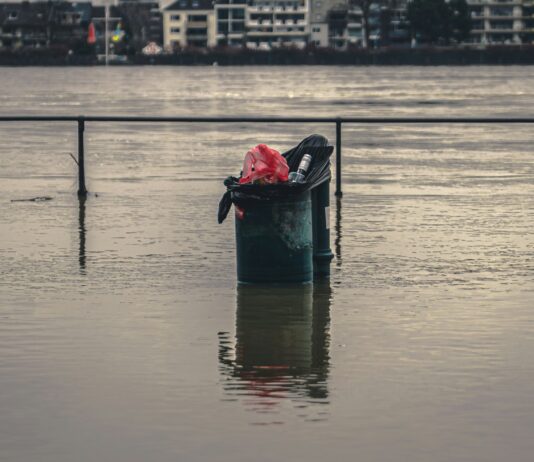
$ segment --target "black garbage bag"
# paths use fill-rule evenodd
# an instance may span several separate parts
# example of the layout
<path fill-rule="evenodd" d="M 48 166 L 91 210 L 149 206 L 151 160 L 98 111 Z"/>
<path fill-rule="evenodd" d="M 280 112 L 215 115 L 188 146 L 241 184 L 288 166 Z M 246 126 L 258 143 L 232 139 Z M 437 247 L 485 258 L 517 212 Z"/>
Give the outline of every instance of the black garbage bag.
<path fill-rule="evenodd" d="M 304 154 L 310 154 L 312 158 L 304 183 L 294 183 L 288 182 L 273 184 L 261 185 L 249 183 L 239 185 L 239 178 L 230 176 L 223 181 L 227 191 L 220 200 L 218 212 L 218 222 L 222 223 L 226 218 L 233 203 L 239 206 L 239 202 L 247 199 L 262 200 L 272 200 L 277 198 L 300 194 L 305 191 L 312 189 L 325 182 L 330 180 L 331 176 L 330 169 L 330 157 L 333 151 L 333 146 L 329 145 L 328 140 L 324 136 L 315 134 L 307 137 L 296 146 L 288 151 L 282 154 L 289 166 L 289 171 L 296 171 Z"/>

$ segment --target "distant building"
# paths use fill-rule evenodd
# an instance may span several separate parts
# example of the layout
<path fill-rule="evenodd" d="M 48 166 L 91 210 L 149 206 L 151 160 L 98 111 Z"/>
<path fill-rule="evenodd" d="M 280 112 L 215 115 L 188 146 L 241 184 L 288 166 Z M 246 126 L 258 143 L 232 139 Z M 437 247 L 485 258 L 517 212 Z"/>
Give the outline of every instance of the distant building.
<path fill-rule="evenodd" d="M 247 0 L 216 0 L 215 6 L 216 28 L 216 41 L 218 46 L 244 46 L 246 41 L 246 20 L 248 11 L 247 8 Z"/>
<path fill-rule="evenodd" d="M 49 28 L 49 6 L 45 3 L 33 3 L 26 2 L 22 3 L 8 3 L 0 4 L 0 47 L 5 48 L 16 49 L 26 47 L 33 48 L 37 48 L 50 46 L 51 40 L 51 28 Z"/>
<path fill-rule="evenodd" d="M 388 5 L 388 14 L 387 23 L 388 21 L 387 37 L 384 37 L 385 44 L 394 45 L 407 45 L 411 43 L 411 35 L 409 25 L 407 18 L 407 0 L 395 0 Z"/>
<path fill-rule="evenodd" d="M 332 48 L 344 49 L 347 45 L 347 39 L 348 31 L 347 33 L 348 19 L 348 6 L 342 6 L 340 5 L 329 10 L 327 16 L 327 28 L 328 40 L 327 45 Z"/>
<path fill-rule="evenodd" d="M 252 0 L 247 9 L 246 30 L 246 43 L 249 48 L 269 49 L 279 47 L 289 47 L 304 48 L 308 43 L 310 31 L 309 20 L 309 0 Z"/>
<path fill-rule="evenodd" d="M 369 47 L 396 45 L 408 46 L 410 42 L 409 26 L 406 18 L 407 6 L 407 0 L 392 0 L 384 4 L 374 3 L 370 5 L 368 21 L 369 35 Z M 361 7 L 339 3 L 336 7 L 332 8 L 327 14 L 328 34 L 328 43 L 330 47 L 341 49 L 364 46 L 364 19 Z"/>
<path fill-rule="evenodd" d="M 119 0 L 109 8 L 108 35 L 111 53 L 128 54 L 140 53 L 150 42 L 152 51 L 162 44 L 167 51 L 188 47 L 207 48 L 219 46 L 240 47 L 268 50 L 280 47 L 304 48 L 309 45 L 342 49 L 365 46 L 364 20 L 362 10 L 352 0 L 176 0 L 162 11 L 155 0 Z M 73 2 L 61 0 L 12 3 L 0 3 L 0 48 L 11 50 L 45 48 L 61 48 L 77 53 L 105 53 L 105 6 L 93 6 L 89 1 Z M 472 22 L 472 29 L 467 44 L 481 45 L 534 44 L 534 0 L 467 0 Z M 378 0 L 370 5 L 368 23 L 369 47 L 384 46 L 409 46 L 411 41 L 410 29 L 407 19 L 407 6 L 411 0 L 390 0 L 384 2 Z M 96 41 L 95 45 L 87 43 L 88 29 L 93 22 Z"/>
<path fill-rule="evenodd" d="M 52 13 L 48 16 L 52 19 L 51 23 L 52 29 L 52 43 L 63 45 L 74 51 L 86 48 L 86 43 L 88 31 L 88 27 L 92 16 L 92 6 L 90 2 L 78 2 L 74 3 L 66 2 L 56 2 L 47 4 L 51 7 Z"/>
<path fill-rule="evenodd" d="M 214 4 L 207 0 L 178 0 L 164 10 L 164 43 L 167 48 L 193 46 L 203 47 L 222 46 L 245 46 L 249 48 L 266 50 L 279 47 L 291 47 L 304 48 L 308 43 L 310 31 L 309 22 L 309 0 L 216 0 Z"/>
<path fill-rule="evenodd" d="M 55 2 L 25 2 L 19 3 L 6 3 L 0 4 L 0 48 L 19 49 L 54 47 L 63 47 L 75 51 L 80 51 L 86 46 L 87 30 L 90 21 L 92 8 L 89 2 L 72 3 L 59 1 Z"/>
<path fill-rule="evenodd" d="M 512 44 L 533 43 L 534 39 L 534 3 L 531 1 L 519 0 L 468 0 L 469 7 L 473 24 L 469 42 L 476 44 L 488 45 L 497 44 Z"/>
<path fill-rule="evenodd" d="M 348 9 L 347 1 L 339 0 L 310 0 L 310 44 L 319 47 L 326 47 L 330 46 L 329 35 L 329 10 L 339 11 Z"/>
<path fill-rule="evenodd" d="M 328 46 L 339 49 L 345 49 L 351 46 L 361 46 L 363 42 L 363 16 L 360 7 L 354 7 L 342 6 L 340 3 L 337 7 L 329 11 L 327 18 L 328 23 Z"/>
<path fill-rule="evenodd" d="M 193 47 L 202 47 L 200 48 L 212 47 L 217 45 L 216 34 L 215 10 L 212 0 L 177 0 L 165 9 L 163 13 L 163 21 L 164 43 L 165 48 L 171 50 L 176 48 Z"/>

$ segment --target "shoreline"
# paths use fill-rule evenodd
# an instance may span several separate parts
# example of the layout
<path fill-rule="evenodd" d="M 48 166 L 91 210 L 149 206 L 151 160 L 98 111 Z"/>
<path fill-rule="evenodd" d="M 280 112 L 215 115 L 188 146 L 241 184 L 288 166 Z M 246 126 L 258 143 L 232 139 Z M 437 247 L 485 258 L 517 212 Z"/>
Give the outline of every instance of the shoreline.
<path fill-rule="evenodd" d="M 154 56 L 134 55 L 116 62 L 110 60 L 110 65 L 176 65 L 180 66 L 209 65 L 231 66 L 238 65 L 310 65 L 327 66 L 331 65 L 364 66 L 374 65 L 379 66 L 425 66 L 454 65 L 459 66 L 482 65 L 534 65 L 534 46 L 497 46 L 484 49 L 466 48 L 390 48 L 366 50 L 361 49 L 342 51 L 327 49 L 309 49 L 305 50 L 287 49 L 276 49 L 269 51 L 238 49 L 187 50 L 180 53 Z M 0 51 L 0 66 L 91 66 L 106 65 L 94 55 L 75 55 L 56 50 L 25 50 L 20 52 Z"/>

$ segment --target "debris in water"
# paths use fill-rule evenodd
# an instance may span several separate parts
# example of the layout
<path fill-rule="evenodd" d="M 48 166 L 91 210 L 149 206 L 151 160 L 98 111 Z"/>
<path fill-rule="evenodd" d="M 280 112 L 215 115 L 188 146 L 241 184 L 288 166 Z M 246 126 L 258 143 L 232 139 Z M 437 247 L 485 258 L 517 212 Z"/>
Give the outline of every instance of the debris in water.
<path fill-rule="evenodd" d="M 10 201 L 12 202 L 42 202 L 52 200 L 53 198 L 49 196 L 40 196 L 36 197 L 27 199 L 16 199 Z"/>

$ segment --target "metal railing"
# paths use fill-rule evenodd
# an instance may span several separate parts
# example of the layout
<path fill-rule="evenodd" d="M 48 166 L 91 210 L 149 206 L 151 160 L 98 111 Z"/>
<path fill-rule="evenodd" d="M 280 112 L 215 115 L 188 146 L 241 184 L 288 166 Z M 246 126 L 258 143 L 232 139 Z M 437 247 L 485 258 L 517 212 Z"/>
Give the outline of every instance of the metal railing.
<path fill-rule="evenodd" d="M 534 124 L 534 118 L 528 117 L 502 118 L 498 117 L 482 118 L 457 117 L 443 118 L 431 117 L 427 118 L 419 117 L 415 118 L 395 117 L 248 117 L 244 116 L 232 117 L 201 117 L 115 116 L 46 116 L 0 116 L 0 122 L 76 122 L 78 129 L 78 196 L 86 197 L 87 191 L 85 179 L 84 137 L 86 123 L 120 122 L 163 123 L 275 123 L 318 124 L 335 124 L 336 128 L 335 163 L 335 196 L 342 197 L 342 124 L 396 124 L 400 125 L 407 124 Z"/>

